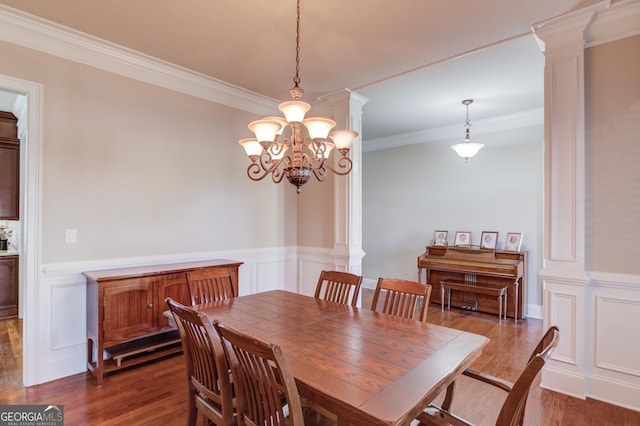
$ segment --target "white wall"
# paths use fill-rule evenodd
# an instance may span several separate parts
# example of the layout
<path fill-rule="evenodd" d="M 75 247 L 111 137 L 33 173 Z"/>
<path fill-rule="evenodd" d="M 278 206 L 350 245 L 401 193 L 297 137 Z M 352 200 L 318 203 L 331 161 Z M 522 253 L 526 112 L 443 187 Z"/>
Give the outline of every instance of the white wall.
<path fill-rule="evenodd" d="M 363 248 L 367 254 L 363 260 L 363 274 L 368 279 L 376 279 L 380 276 L 417 280 L 417 258 L 430 242 L 436 230 L 449 230 L 449 243 L 453 242 L 455 231 L 471 231 L 473 244 L 479 244 L 481 231 L 499 231 L 498 250 L 502 247 L 507 232 L 524 232 L 522 250 L 529 251 L 528 302 L 531 306 L 530 313 L 541 315 L 542 291 L 537 282 L 537 272 L 541 267 L 542 157 L 543 126 L 539 125 L 515 130 L 474 136 L 474 140 L 486 145 L 468 164 L 449 147 L 460 140 L 437 141 L 391 149 L 365 152 L 363 160 Z"/>

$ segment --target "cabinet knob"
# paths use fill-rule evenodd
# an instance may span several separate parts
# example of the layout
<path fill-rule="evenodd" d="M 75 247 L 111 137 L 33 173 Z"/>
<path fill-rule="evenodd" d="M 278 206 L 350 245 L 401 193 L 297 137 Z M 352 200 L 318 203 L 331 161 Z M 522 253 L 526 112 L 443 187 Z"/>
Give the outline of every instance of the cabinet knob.
<path fill-rule="evenodd" d="M 149 308 L 152 308 L 153 306 L 152 302 L 151 304 L 150 302 L 148 305 Z"/>

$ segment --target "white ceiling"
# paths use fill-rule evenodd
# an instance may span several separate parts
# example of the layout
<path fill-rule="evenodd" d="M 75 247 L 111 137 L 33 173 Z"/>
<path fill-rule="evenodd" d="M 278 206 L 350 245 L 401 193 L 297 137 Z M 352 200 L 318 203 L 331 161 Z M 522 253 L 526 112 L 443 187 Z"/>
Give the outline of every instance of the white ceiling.
<path fill-rule="evenodd" d="M 346 87 L 368 98 L 363 119 L 364 142 L 399 134 L 420 132 L 465 123 L 465 110 L 460 101 L 467 98 L 475 99 L 469 110 L 471 122 L 542 109 L 543 105 L 543 56 L 531 32 L 532 24 L 593 4 L 596 0 L 440 0 L 301 0 L 301 84 L 307 101 Z M 276 99 L 287 100 L 295 69 L 295 0 L 134 0 L 0 0 L 3 4 Z"/>

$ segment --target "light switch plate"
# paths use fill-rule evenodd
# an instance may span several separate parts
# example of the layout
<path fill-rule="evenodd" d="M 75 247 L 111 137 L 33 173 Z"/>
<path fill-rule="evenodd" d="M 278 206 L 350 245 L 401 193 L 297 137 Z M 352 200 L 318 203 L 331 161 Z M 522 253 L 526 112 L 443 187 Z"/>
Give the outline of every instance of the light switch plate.
<path fill-rule="evenodd" d="M 69 244 L 70 243 L 77 243 L 77 229 L 70 228 L 66 228 L 68 229 L 65 229 L 65 243 Z"/>

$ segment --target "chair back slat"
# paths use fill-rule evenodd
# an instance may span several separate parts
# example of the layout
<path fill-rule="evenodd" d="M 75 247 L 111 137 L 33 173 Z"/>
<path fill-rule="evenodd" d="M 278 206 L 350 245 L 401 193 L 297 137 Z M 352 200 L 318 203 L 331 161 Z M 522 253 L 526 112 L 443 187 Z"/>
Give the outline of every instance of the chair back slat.
<path fill-rule="evenodd" d="M 233 398 L 228 364 L 221 340 L 208 317 L 189 308 L 168 297 L 165 301 L 173 315 L 180 335 L 187 369 L 190 411 L 189 416 L 189 424 L 195 424 L 197 410 L 200 409 L 205 415 L 217 425 L 233 425 Z"/>
<path fill-rule="evenodd" d="M 304 425 L 302 409 L 300 398 L 295 381 L 284 356 L 279 346 L 275 344 L 269 344 L 218 322 L 214 322 L 214 326 L 225 343 L 224 348 L 230 361 L 236 393 L 238 418 L 238 425 L 268 425 L 272 426 L 285 425 L 285 416 L 284 405 L 288 406 L 288 416 L 286 424 L 293 426 Z"/>
<path fill-rule="evenodd" d="M 214 269 L 198 270 L 187 272 L 187 278 L 189 289 L 191 296 L 191 301 L 192 305 L 207 303 L 234 297 L 232 278 L 230 271 L 224 268 L 216 268 Z"/>
<path fill-rule="evenodd" d="M 414 319 L 418 311 L 417 319 L 426 323 L 428 305 L 431 293 L 431 286 L 417 282 L 399 279 L 389 278 L 379 278 L 377 284 L 373 297 L 371 309 L 375 311 L 378 310 L 380 296 L 384 292 L 384 297 L 382 304 L 381 312 L 405 318 Z"/>
<path fill-rule="evenodd" d="M 315 297 L 341 304 L 349 304 L 356 307 L 362 281 L 362 276 L 346 272 L 336 271 L 322 271 L 317 284 L 315 293 Z"/>

